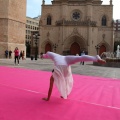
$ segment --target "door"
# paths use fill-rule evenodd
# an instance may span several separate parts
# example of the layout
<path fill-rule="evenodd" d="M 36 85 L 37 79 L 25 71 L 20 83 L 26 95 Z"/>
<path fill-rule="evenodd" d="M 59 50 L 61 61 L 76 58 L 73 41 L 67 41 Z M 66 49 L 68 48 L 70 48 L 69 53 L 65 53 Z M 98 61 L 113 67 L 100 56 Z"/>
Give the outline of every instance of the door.
<path fill-rule="evenodd" d="M 106 47 L 103 45 L 100 46 L 99 55 L 100 55 L 104 52 L 106 52 Z"/>
<path fill-rule="evenodd" d="M 50 43 L 47 43 L 45 46 L 45 54 L 47 51 L 51 51 L 52 49 Z"/>
<path fill-rule="evenodd" d="M 78 43 L 74 42 L 71 46 L 70 50 L 70 54 L 73 55 L 80 54 L 80 47 Z"/>

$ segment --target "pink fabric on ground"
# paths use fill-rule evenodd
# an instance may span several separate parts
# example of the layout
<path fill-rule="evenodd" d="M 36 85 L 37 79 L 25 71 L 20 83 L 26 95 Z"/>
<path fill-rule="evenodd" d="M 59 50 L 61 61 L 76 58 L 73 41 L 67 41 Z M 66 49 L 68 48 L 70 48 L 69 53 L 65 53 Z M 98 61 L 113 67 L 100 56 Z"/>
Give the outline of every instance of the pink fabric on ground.
<path fill-rule="evenodd" d="M 73 89 L 70 95 L 67 100 L 62 99 L 59 97 L 60 95 L 58 91 L 54 85 L 53 92 L 53 93 L 49 102 L 43 101 L 42 98 L 47 96 L 48 89 L 49 83 L 49 78 L 51 74 L 51 72 L 40 71 L 36 70 L 31 70 L 20 68 L 12 68 L 8 67 L 0 66 L 0 120 L 119 120 L 120 118 L 120 80 L 116 79 L 106 78 L 95 77 L 89 76 L 73 75 L 74 81 Z"/>

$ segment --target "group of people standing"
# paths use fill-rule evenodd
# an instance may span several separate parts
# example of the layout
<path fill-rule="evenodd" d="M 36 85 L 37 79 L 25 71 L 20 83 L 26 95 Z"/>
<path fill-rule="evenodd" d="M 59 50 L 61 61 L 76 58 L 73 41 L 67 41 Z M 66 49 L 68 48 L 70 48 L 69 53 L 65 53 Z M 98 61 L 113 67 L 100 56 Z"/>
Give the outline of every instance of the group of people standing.
<path fill-rule="evenodd" d="M 5 57 L 11 59 L 12 58 L 11 54 L 12 56 L 12 51 L 11 50 L 7 51 L 9 50 L 5 50 Z"/>
<path fill-rule="evenodd" d="M 25 53 L 24 51 L 21 51 L 19 57 L 20 60 L 22 58 L 23 61 L 25 58 L 24 59 Z"/>

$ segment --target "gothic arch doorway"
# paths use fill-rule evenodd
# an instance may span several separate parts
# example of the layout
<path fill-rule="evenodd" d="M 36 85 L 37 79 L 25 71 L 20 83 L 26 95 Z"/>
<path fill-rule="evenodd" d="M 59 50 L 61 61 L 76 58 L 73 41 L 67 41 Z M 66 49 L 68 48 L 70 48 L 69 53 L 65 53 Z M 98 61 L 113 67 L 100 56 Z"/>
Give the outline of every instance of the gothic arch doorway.
<path fill-rule="evenodd" d="M 80 47 L 78 43 L 76 42 L 75 42 L 71 45 L 70 49 L 70 53 L 71 55 L 75 55 L 80 53 Z"/>
<path fill-rule="evenodd" d="M 106 52 L 106 47 L 103 45 L 101 45 L 99 51 L 99 55 L 100 55 L 104 52 Z"/>
<path fill-rule="evenodd" d="M 51 45 L 52 44 L 48 43 L 45 45 L 45 54 L 47 51 L 51 51 L 52 49 Z"/>

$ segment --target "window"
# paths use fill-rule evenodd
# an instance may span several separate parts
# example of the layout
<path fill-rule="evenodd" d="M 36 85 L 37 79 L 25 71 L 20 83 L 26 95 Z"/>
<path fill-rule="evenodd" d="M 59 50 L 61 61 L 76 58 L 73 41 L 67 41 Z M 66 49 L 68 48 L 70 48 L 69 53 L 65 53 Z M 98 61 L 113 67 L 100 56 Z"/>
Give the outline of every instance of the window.
<path fill-rule="evenodd" d="M 28 28 L 30 28 L 30 25 L 28 25 Z"/>
<path fill-rule="evenodd" d="M 47 25 L 51 25 L 51 17 L 50 14 L 47 18 Z"/>
<path fill-rule="evenodd" d="M 107 24 L 106 16 L 104 15 L 102 18 L 102 26 L 106 26 Z"/>
<path fill-rule="evenodd" d="M 76 11 L 72 13 L 72 16 L 73 20 L 78 21 L 80 18 L 80 12 Z"/>

